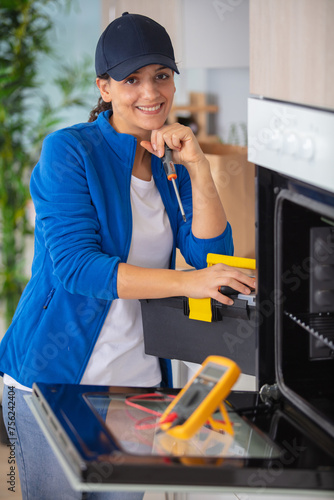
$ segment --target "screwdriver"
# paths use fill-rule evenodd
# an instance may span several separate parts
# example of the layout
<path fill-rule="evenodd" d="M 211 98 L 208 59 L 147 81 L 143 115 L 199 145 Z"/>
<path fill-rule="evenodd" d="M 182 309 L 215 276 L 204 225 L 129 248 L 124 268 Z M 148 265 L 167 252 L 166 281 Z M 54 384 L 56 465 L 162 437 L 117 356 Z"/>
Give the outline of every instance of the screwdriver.
<path fill-rule="evenodd" d="M 162 159 L 163 166 L 168 180 L 172 181 L 174 189 L 180 209 L 183 219 L 186 223 L 186 218 L 182 203 L 177 186 L 174 180 L 178 177 L 177 176 L 174 164 L 172 158 L 172 151 L 166 143 L 165 148 L 165 153 Z"/>

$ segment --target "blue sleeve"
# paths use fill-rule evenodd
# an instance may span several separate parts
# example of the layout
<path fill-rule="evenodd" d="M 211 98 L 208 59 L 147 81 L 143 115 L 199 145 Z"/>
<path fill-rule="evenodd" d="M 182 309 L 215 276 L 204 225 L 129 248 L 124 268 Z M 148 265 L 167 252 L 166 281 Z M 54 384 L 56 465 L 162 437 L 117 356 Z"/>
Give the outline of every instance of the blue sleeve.
<path fill-rule="evenodd" d="M 232 230 L 230 224 L 228 223 L 223 233 L 215 238 L 201 239 L 194 236 L 191 230 L 192 218 L 192 207 L 191 184 L 190 177 L 184 166 L 178 172 L 179 186 L 180 194 L 186 215 L 187 219 L 186 224 L 183 220 L 181 214 L 179 214 L 178 223 L 177 246 L 188 264 L 198 269 L 207 267 L 207 253 L 213 253 L 227 255 L 233 255 L 234 249 L 232 234 Z"/>
<path fill-rule="evenodd" d="M 92 203 L 86 176 L 84 155 L 80 150 L 79 144 L 70 135 L 63 132 L 57 132 L 47 137 L 44 142 L 40 159 L 32 174 L 30 185 L 31 194 L 35 205 L 37 220 L 42 226 L 46 247 L 50 254 L 53 263 L 54 273 L 68 292 L 75 294 L 80 294 L 101 299 L 112 300 L 117 297 L 117 273 L 119 258 L 104 254 L 101 249 L 101 237 L 99 233 L 100 226 L 95 207 Z"/>

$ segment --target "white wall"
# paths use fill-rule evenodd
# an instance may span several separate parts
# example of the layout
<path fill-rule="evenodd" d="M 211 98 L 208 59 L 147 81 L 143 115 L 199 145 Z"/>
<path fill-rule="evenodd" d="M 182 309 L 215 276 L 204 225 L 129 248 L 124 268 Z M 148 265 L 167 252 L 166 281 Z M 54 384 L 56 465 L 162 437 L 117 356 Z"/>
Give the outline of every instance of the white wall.
<path fill-rule="evenodd" d="M 249 32 L 249 0 L 183 0 L 182 24 L 183 34 L 183 57 L 182 66 L 186 68 L 214 68 L 249 67 L 249 52 L 248 48 Z"/>
<path fill-rule="evenodd" d="M 214 117 L 215 127 L 214 133 L 218 135 L 223 142 L 228 142 L 232 125 L 236 126 L 240 144 L 245 145 L 245 137 L 240 124 L 247 125 L 247 99 L 249 92 L 249 0 L 180 0 L 183 31 L 182 60 L 178 61 L 181 74 L 175 78 L 177 90 L 175 100 L 177 104 L 187 104 L 189 92 L 194 91 L 209 93 L 211 101 L 219 106 L 219 113 Z"/>

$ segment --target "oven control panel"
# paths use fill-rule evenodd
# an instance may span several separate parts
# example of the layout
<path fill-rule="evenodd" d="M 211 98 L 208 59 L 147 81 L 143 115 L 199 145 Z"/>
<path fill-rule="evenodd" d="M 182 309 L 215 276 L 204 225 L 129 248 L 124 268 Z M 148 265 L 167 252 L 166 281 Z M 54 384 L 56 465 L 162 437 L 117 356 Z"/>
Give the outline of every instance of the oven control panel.
<path fill-rule="evenodd" d="M 248 161 L 260 165 L 288 176 L 322 188 L 334 193 L 334 112 L 256 97 L 249 97 L 248 102 Z"/>

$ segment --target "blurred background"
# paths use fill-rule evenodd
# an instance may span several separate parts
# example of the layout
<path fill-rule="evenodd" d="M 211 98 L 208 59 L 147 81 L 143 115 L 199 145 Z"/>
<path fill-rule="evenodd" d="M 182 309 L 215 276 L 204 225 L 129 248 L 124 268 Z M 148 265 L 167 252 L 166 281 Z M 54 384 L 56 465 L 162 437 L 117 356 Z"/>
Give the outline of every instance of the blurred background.
<path fill-rule="evenodd" d="M 247 203 L 241 211 L 235 204 L 235 189 L 238 194 L 248 193 L 250 208 L 253 204 L 252 183 L 249 191 L 249 176 L 252 181 L 253 171 L 247 170 L 248 178 L 244 178 L 246 155 L 247 98 L 249 91 L 249 0 L 94 0 L 2 0 L 0 8 L 0 55 L 2 84 L 0 95 L 0 340 L 10 322 L 22 290 L 29 276 L 33 249 L 33 231 L 34 211 L 29 194 L 29 180 L 31 171 L 38 160 L 43 137 L 54 130 L 87 120 L 90 111 L 98 100 L 98 92 L 95 84 L 94 57 L 96 44 L 102 30 L 116 17 L 126 11 L 147 15 L 164 25 L 171 36 L 180 73 L 176 78 L 175 106 L 170 117 L 170 122 L 178 120 L 191 126 L 198 136 L 204 151 L 209 154 L 217 186 L 223 196 L 232 198 L 224 201 L 232 223 L 240 228 L 235 235 L 238 256 L 254 257 L 253 227 L 247 237 L 245 233 L 253 220 L 240 220 L 248 210 Z M 184 263 L 180 257 L 179 266 L 183 267 Z M 225 203 L 235 206 L 229 210 Z"/>

